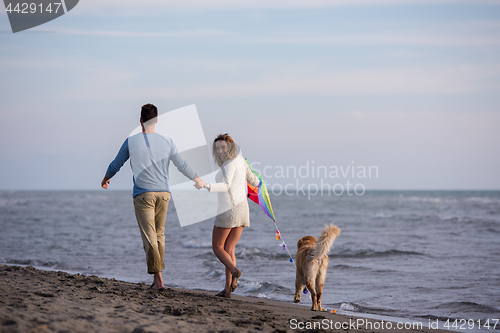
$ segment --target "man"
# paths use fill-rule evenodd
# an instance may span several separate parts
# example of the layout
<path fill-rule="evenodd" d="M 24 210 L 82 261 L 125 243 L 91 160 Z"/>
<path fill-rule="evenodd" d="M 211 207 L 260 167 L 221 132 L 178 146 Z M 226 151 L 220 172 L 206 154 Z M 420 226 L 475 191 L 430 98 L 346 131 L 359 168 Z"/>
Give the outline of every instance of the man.
<path fill-rule="evenodd" d="M 115 158 L 110 164 L 102 181 L 101 186 L 106 190 L 111 179 L 129 158 L 133 174 L 134 187 L 133 192 L 133 198 L 136 217 L 140 230 L 146 255 L 148 273 L 154 274 L 154 281 L 150 288 L 159 290 L 164 289 L 164 285 L 161 272 L 164 268 L 164 245 L 165 241 L 164 230 L 166 215 L 169 201 L 171 196 L 168 181 L 168 167 L 170 161 L 187 177 L 195 182 L 198 187 L 203 187 L 206 183 L 199 178 L 179 154 L 176 146 L 172 139 L 161 135 L 155 132 L 155 126 L 157 122 L 157 108 L 151 104 L 142 105 L 140 121 L 142 128 L 142 132 L 126 139 Z"/>

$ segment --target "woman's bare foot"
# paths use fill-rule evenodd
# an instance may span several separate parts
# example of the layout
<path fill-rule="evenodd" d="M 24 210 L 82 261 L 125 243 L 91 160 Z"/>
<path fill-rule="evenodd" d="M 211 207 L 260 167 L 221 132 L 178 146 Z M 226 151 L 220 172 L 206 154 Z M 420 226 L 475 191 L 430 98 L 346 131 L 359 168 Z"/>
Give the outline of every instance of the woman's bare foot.
<path fill-rule="evenodd" d="M 232 273 L 232 277 L 230 289 L 231 292 L 234 292 L 238 285 L 237 283 L 238 279 L 241 275 L 241 271 L 240 270 L 236 268 L 236 271 Z"/>
<path fill-rule="evenodd" d="M 217 294 L 215 296 L 227 298 L 231 298 L 231 292 L 227 292 L 225 289 L 223 290 Z"/>

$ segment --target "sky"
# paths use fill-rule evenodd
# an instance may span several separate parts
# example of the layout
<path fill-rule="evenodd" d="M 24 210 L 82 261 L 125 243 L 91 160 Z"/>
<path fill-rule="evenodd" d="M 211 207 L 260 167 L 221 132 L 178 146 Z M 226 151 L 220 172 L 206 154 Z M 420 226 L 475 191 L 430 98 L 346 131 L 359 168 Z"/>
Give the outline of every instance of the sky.
<path fill-rule="evenodd" d="M 365 189 L 410 190 L 500 190 L 500 0 L 453 1 L 445 0 L 308 0 L 254 0 L 176 1 L 82 0 L 74 9 L 57 19 L 32 29 L 13 34 L 3 6 L 0 13 L 0 190 L 98 190 L 107 167 L 128 135 L 139 124 L 140 108 L 145 103 L 154 103 L 162 114 L 195 103 L 207 142 L 211 142 L 218 133 L 230 133 L 245 155 L 261 172 L 267 167 L 264 178 L 271 184 L 300 184 L 325 182 L 331 184 L 362 184 Z M 128 164 L 112 179 L 110 188 L 132 190 L 132 175 Z M 326 168 L 330 172 L 322 177 L 281 175 L 279 170 L 313 170 L 313 166 Z M 371 168 L 378 172 L 363 176 L 358 171 Z"/>

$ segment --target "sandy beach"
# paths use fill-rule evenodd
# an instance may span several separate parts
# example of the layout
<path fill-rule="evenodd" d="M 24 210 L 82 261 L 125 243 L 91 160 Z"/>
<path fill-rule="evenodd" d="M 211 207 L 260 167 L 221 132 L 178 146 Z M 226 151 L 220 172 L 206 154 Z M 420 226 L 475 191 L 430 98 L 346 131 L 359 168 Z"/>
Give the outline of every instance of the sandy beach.
<path fill-rule="evenodd" d="M 204 332 L 368 332 L 444 332 L 446 331 L 426 328 L 406 329 L 398 329 L 395 322 L 389 330 L 389 323 L 324 312 L 313 312 L 308 307 L 295 304 L 234 295 L 233 299 L 224 299 L 214 296 L 214 292 L 168 288 L 162 291 L 149 291 L 147 285 L 120 281 L 78 274 L 74 275 L 63 272 L 45 271 L 29 267 L 10 266 L 0 265 L 0 332 Z M 359 326 L 360 320 L 365 322 Z"/>

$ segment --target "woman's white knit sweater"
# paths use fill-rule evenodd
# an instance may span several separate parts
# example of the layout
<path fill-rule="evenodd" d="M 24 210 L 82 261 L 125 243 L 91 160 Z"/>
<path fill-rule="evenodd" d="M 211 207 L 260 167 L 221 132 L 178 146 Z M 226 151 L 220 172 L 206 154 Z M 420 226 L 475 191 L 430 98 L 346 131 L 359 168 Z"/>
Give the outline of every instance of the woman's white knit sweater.
<path fill-rule="evenodd" d="M 215 226 L 225 228 L 232 228 L 240 226 L 250 227 L 249 216 L 249 210 L 247 198 L 247 181 L 254 186 L 258 186 L 260 182 L 259 178 L 252 172 L 244 158 L 240 154 L 233 159 L 224 162 L 220 170 L 216 175 L 215 180 L 218 182 L 209 184 L 209 192 L 218 192 L 218 203 L 217 216 L 214 223 Z"/>

